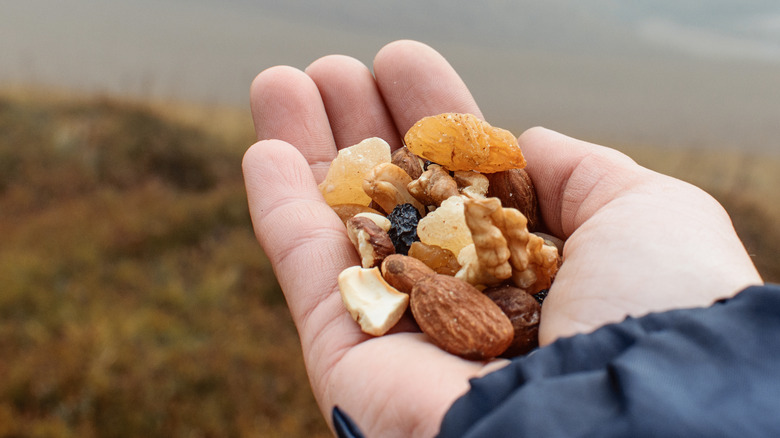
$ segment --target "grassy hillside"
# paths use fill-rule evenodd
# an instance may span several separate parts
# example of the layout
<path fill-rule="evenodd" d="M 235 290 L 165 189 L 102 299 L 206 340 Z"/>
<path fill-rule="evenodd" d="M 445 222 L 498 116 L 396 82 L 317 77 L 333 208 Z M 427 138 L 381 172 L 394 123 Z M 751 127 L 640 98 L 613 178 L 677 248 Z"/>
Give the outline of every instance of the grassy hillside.
<path fill-rule="evenodd" d="M 143 104 L 99 98 L 47 97 L 0 93 L 0 377 L 0 436 L 92 437 L 219 436 L 308 437 L 329 436 L 309 390 L 293 325 L 272 272 L 251 231 L 239 163 L 253 136 L 248 115 L 242 111 L 188 106 Z M 780 163 L 735 155 L 723 159 L 712 155 L 645 148 L 630 151 L 639 162 L 709 188 L 729 208 L 739 231 L 767 280 L 780 281 L 778 220 Z"/>
<path fill-rule="evenodd" d="M 111 100 L 26 99 L 0 97 L 0 357 L 0 436 L 101 437 L 253 436 L 276 437 L 330 436 L 312 398 L 302 363 L 297 338 L 280 290 L 251 230 L 240 169 L 242 153 L 253 137 L 247 117 L 165 107 L 156 108 Z"/>

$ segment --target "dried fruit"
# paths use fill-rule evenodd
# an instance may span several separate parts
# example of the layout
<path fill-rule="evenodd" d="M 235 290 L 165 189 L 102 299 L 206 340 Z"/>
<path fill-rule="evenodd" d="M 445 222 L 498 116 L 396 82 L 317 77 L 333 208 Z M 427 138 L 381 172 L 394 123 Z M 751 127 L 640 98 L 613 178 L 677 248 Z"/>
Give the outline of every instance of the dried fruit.
<path fill-rule="evenodd" d="M 446 113 L 423 118 L 408 130 L 404 138 L 405 143 L 411 152 L 420 157 L 434 162 L 452 171 L 461 170 L 473 170 L 483 173 L 489 173 L 524 167 L 526 163 L 515 136 L 509 131 L 493 126 L 471 114 Z"/>
<path fill-rule="evenodd" d="M 437 273 L 441 274 L 454 276 L 460 268 L 457 258 L 452 251 L 438 246 L 430 245 L 420 242 L 414 242 L 410 247 L 408 255 L 423 262 Z"/>
<path fill-rule="evenodd" d="M 423 332 L 429 336 L 434 343 L 444 350 L 464 358 L 474 360 L 486 360 L 502 354 L 510 345 L 514 336 L 513 327 L 509 319 L 493 301 L 468 283 L 446 275 L 435 274 L 422 279 L 412 289 L 410 306 L 414 317 Z"/>
<path fill-rule="evenodd" d="M 419 240 L 417 232 L 418 224 L 421 217 L 417 209 L 412 204 L 401 204 L 396 206 L 388 216 L 391 223 L 390 229 L 388 233 L 395 248 L 397 253 L 406 255 L 412 243 Z"/>
<path fill-rule="evenodd" d="M 372 199 L 363 190 L 363 179 L 377 164 L 391 162 L 390 146 L 380 138 L 375 137 L 366 139 L 357 144 L 339 151 L 337 156 L 331 163 L 324 181 L 320 184 L 319 188 L 329 206 L 344 204 L 356 204 L 368 206 Z"/>
<path fill-rule="evenodd" d="M 549 293 L 549 289 L 543 289 L 537 293 L 532 295 L 537 301 L 541 306 Z"/>
<path fill-rule="evenodd" d="M 502 356 L 510 357 L 524 354 L 538 346 L 538 332 L 541 315 L 541 307 L 535 298 L 519 288 L 508 285 L 504 285 L 487 289 L 482 292 L 500 307 L 509 318 L 515 331 L 512 343 Z"/>
<path fill-rule="evenodd" d="M 462 248 L 472 243 L 471 233 L 466 224 L 464 214 L 464 198 L 461 196 L 453 196 L 442 202 L 440 207 L 434 211 L 427 214 L 419 223 L 417 231 L 420 241 L 429 245 L 433 245 L 448 249 L 457 255 Z"/>

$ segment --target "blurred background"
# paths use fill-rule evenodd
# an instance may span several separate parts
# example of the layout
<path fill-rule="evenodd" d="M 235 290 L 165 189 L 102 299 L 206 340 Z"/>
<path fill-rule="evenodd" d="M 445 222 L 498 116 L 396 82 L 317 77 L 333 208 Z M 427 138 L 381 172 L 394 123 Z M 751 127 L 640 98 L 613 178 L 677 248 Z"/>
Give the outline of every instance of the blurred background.
<path fill-rule="evenodd" d="M 376 50 L 396 39 L 418 39 L 438 49 L 460 73 L 490 122 L 518 133 L 537 124 L 624 151 L 641 164 L 701 186 L 723 203 L 766 281 L 780 281 L 780 190 L 780 5 L 770 0 L 547 1 L 366 1 L 138 0 L 131 2 L 14 0 L 3 2 L 0 31 L 0 436 L 329 436 L 308 388 L 295 331 L 272 272 L 251 231 L 240 171 L 241 155 L 254 140 L 248 109 L 248 86 L 257 73 L 278 63 L 303 68 L 318 57 L 334 53 L 354 56 L 370 66 Z"/>

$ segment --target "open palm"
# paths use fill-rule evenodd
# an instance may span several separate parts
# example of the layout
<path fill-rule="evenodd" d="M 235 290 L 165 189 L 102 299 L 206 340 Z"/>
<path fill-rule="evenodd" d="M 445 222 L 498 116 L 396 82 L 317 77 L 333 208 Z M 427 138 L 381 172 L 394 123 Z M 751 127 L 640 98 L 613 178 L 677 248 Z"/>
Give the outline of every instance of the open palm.
<path fill-rule="evenodd" d="M 374 339 L 362 333 L 342 305 L 335 278 L 342 269 L 360 263 L 341 222 L 324 201 L 317 187 L 338 150 L 373 136 L 384 138 L 394 149 L 401 146 L 403 133 L 415 122 L 425 116 L 446 112 L 481 113 L 467 88 L 445 59 L 426 45 L 410 41 L 399 41 L 382 48 L 374 62 L 374 74 L 357 60 L 343 56 L 329 56 L 316 61 L 303 72 L 290 67 L 274 67 L 259 74 L 251 88 L 252 112 L 259 141 L 248 150 L 243 164 L 251 215 L 257 237 L 270 259 L 297 326 L 313 391 L 326 418 L 335 404 L 348 413 L 369 436 L 433 436 L 437 431 L 442 418 L 453 401 L 468 390 L 468 380 L 498 367 L 503 361 L 484 363 L 463 360 L 440 350 L 403 321 L 393 334 Z M 543 221 L 550 232 L 566 240 L 563 265 L 543 307 L 540 342 L 544 345 L 564 336 L 587 332 L 629 316 L 680 307 L 703 306 L 761 281 L 723 210 L 711 197 L 691 186 L 640 167 L 617 152 L 535 127 L 518 138 L 529 163 L 527 169 L 537 188 Z"/>

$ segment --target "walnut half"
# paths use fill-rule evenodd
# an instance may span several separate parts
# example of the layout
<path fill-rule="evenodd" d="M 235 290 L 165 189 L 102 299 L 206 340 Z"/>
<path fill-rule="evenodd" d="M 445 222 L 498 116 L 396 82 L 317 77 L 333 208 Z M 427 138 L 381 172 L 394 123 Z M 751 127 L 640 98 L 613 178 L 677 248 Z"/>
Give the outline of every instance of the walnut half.
<path fill-rule="evenodd" d="M 471 199 L 464 200 L 464 214 L 474 242 L 474 249 L 465 250 L 457 257 L 462 266 L 457 276 L 473 284 L 491 286 L 511 277 L 515 284 L 531 295 L 549 287 L 560 265 L 560 260 L 557 248 L 553 245 L 547 245 L 541 237 L 528 232 L 526 217 L 515 208 L 503 208 L 498 198 Z"/>

